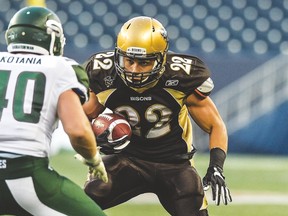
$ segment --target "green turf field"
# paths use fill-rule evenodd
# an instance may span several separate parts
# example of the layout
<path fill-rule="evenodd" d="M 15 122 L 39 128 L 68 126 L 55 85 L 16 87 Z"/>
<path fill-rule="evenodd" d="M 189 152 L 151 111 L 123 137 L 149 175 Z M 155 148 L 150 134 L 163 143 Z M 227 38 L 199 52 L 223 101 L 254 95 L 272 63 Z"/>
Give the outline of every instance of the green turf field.
<path fill-rule="evenodd" d="M 210 202 L 209 211 L 211 216 L 287 216 L 288 204 L 287 198 L 288 196 L 288 157 L 258 156 L 251 156 L 235 155 L 229 154 L 225 164 L 225 174 L 228 185 L 234 198 L 234 202 L 230 205 L 226 206 L 216 206 Z M 87 172 L 87 168 L 73 158 L 74 152 L 68 151 L 64 151 L 52 157 L 51 163 L 55 170 L 73 180 L 77 183 L 82 186 L 85 180 Z M 158 202 L 156 198 L 154 203 L 142 204 L 138 202 L 128 202 L 119 206 L 106 210 L 107 216 L 166 216 L 168 215 Z M 208 155 L 198 153 L 195 157 L 195 164 L 202 177 L 205 173 L 208 162 Z M 280 201 L 278 196 L 283 196 Z"/>

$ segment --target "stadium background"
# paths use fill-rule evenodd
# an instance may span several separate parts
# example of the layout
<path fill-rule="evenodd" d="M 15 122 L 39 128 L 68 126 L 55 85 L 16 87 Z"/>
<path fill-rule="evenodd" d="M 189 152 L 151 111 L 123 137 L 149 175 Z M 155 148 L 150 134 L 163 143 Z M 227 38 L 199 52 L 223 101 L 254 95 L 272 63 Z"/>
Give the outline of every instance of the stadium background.
<path fill-rule="evenodd" d="M 288 0 L 207 0 L 203 1 L 197 0 L 75 0 L 46 0 L 46 6 L 55 12 L 60 18 L 63 24 L 67 44 L 65 48 L 65 55 L 75 59 L 81 63 L 96 51 L 106 49 L 113 49 L 116 35 L 123 23 L 134 16 L 143 15 L 154 17 L 163 23 L 168 32 L 171 51 L 189 53 L 202 58 L 210 68 L 215 85 L 215 90 L 211 96 L 214 100 L 227 124 L 229 135 L 229 152 L 233 153 L 287 155 L 288 151 L 287 139 L 288 117 L 288 68 L 287 64 L 288 42 Z M 1 0 L 0 15 L 0 51 L 6 51 L 5 38 L 5 31 L 13 14 L 28 3 L 45 5 L 44 0 Z M 207 151 L 207 135 L 203 134 L 195 125 L 195 144 L 199 151 Z M 58 147 L 69 146 L 67 137 L 62 133 L 60 124 L 60 129 L 56 131 L 53 141 Z"/>

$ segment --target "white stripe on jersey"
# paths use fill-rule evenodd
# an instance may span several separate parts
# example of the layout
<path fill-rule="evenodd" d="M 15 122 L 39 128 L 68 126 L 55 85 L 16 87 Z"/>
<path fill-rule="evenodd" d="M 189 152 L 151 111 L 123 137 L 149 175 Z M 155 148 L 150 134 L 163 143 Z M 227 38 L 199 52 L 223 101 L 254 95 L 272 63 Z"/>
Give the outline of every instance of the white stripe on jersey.
<path fill-rule="evenodd" d="M 206 94 L 211 92 L 213 90 L 214 86 L 214 84 L 211 78 L 209 77 L 208 79 L 201 84 L 201 86 L 200 86 L 196 89 L 202 93 Z"/>

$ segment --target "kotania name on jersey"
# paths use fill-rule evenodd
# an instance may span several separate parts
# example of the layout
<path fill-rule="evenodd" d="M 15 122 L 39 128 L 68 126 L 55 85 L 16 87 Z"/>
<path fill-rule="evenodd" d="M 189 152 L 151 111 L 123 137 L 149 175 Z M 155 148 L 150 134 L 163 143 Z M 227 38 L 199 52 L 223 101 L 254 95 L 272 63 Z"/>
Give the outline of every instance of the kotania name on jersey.
<path fill-rule="evenodd" d="M 24 57 L 10 56 L 6 57 L 8 56 L 2 56 L 4 57 L 0 58 L 0 63 L 10 63 L 27 64 L 41 64 L 41 59 L 36 57 Z"/>

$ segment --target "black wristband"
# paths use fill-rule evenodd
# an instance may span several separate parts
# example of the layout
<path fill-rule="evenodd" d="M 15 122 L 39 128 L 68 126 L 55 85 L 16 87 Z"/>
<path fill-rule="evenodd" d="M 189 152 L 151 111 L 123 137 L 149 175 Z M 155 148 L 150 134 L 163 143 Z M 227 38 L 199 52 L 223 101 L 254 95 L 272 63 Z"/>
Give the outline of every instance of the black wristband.
<path fill-rule="evenodd" d="M 209 167 L 217 166 L 218 167 L 222 169 L 220 170 L 223 170 L 224 162 L 226 158 L 226 154 L 222 149 L 218 148 L 214 148 L 210 150 L 210 160 Z"/>

